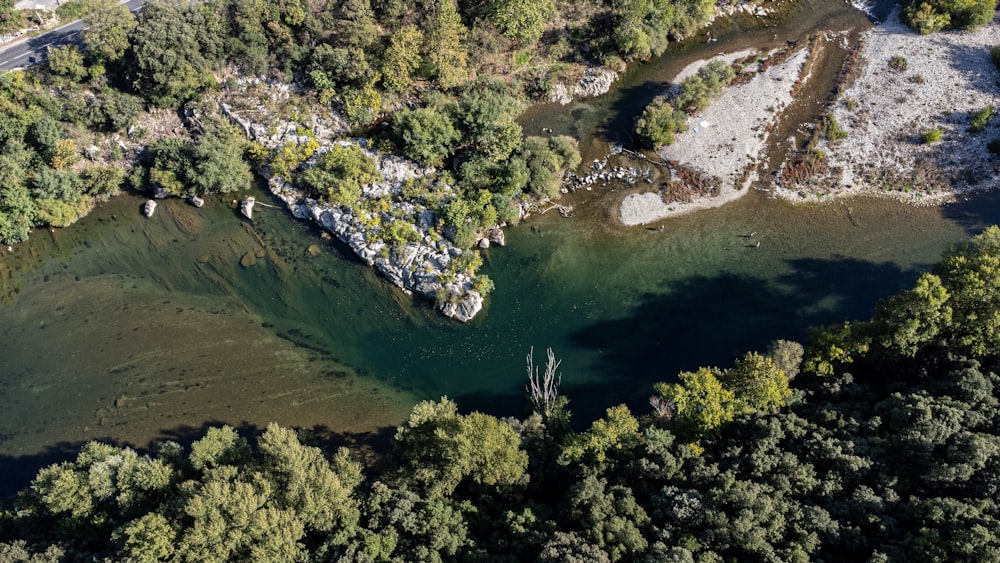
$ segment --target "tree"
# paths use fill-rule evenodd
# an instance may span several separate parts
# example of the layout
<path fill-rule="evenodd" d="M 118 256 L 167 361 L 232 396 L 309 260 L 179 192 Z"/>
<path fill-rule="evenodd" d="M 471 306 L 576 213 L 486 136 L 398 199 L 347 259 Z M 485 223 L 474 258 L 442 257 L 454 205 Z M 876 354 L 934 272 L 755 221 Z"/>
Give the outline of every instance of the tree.
<path fill-rule="evenodd" d="M 307 529 L 326 532 L 339 528 L 347 528 L 355 526 L 358 516 L 358 508 L 352 496 L 353 490 L 362 481 L 360 465 L 350 460 L 350 453 L 342 448 L 337 454 L 337 471 L 325 458 L 322 451 L 317 448 L 302 445 L 293 431 L 271 423 L 258 442 L 262 463 L 275 487 L 274 495 L 282 506 L 293 510 Z"/>
<path fill-rule="evenodd" d="M 412 75 L 420 65 L 421 61 L 420 51 L 423 41 L 423 33 L 415 25 L 410 25 L 403 28 L 391 37 L 389 45 L 386 50 L 382 67 L 382 81 L 387 90 L 398 93 L 407 90 L 412 83 Z"/>
<path fill-rule="evenodd" d="M 252 183 L 252 175 L 249 164 L 242 158 L 248 141 L 230 128 L 221 128 L 213 133 L 204 135 L 199 140 L 191 149 L 192 167 L 187 175 L 189 184 L 199 193 L 207 193 L 214 192 L 227 193 L 244 189 Z"/>
<path fill-rule="evenodd" d="M 454 0 L 440 0 L 437 4 L 437 10 L 432 18 L 430 28 L 425 36 L 425 51 L 439 85 L 445 91 L 462 84 L 468 77 L 467 49 L 465 42 L 469 32 L 462 21 Z"/>
<path fill-rule="evenodd" d="M 424 401 L 415 406 L 407 422 L 397 429 L 395 441 L 406 471 L 412 480 L 434 494 L 450 494 L 464 481 L 495 488 L 505 488 L 519 483 L 527 467 L 527 455 L 520 447 L 520 438 L 509 424 L 491 416 L 480 413 L 458 415 L 456 403 L 444 398 L 439 402 Z"/>
<path fill-rule="evenodd" d="M 87 74 L 87 70 L 84 64 L 83 56 L 77 46 L 73 45 L 67 45 L 58 47 L 48 47 L 47 60 L 49 69 L 55 74 L 66 77 L 74 82 L 79 82 Z"/>
<path fill-rule="evenodd" d="M 750 410 L 758 410 L 784 406 L 786 399 L 793 394 L 788 384 L 788 377 L 770 357 L 754 352 L 749 352 L 740 359 L 736 360 L 734 367 L 723 371 L 719 377 L 725 387 L 733 392 L 737 400 L 743 402 Z"/>
<path fill-rule="evenodd" d="M 356 205 L 359 200 L 363 186 L 378 181 L 381 177 L 376 160 L 369 156 L 357 145 L 335 145 L 328 151 L 318 156 L 314 164 L 300 173 L 298 180 L 303 186 L 332 204 L 348 207 Z"/>
<path fill-rule="evenodd" d="M 556 11 L 554 0 L 488 0 L 488 14 L 490 21 L 500 29 L 502 33 L 510 38 L 523 43 L 535 41 L 541 36 L 545 25 Z"/>
<path fill-rule="evenodd" d="M 672 384 L 658 383 L 654 386 L 660 397 L 674 405 L 676 419 L 682 431 L 686 432 L 696 439 L 714 432 L 723 425 L 732 421 L 739 410 L 739 405 L 734 392 L 726 388 L 719 379 L 720 372 L 715 368 L 702 368 L 695 372 L 684 372 L 679 375 L 680 383 Z"/>
<path fill-rule="evenodd" d="M 132 42 L 134 85 L 137 91 L 159 106 L 164 107 L 189 99 L 201 88 L 215 82 L 211 72 L 215 46 L 208 43 L 204 17 L 198 3 L 187 3 L 179 0 L 149 3 L 140 13 L 138 24 L 131 36 Z"/>
<path fill-rule="evenodd" d="M 645 108 L 641 116 L 636 123 L 636 133 L 649 148 L 656 148 L 661 146 L 674 144 L 674 133 L 687 131 L 687 115 L 682 111 L 676 110 L 662 98 L 658 98 Z"/>
<path fill-rule="evenodd" d="M 500 83 L 483 80 L 469 86 L 463 94 L 454 110 L 454 120 L 464 134 L 464 140 L 473 145 L 482 156 L 494 162 L 505 160 L 521 145 L 522 130 L 516 119 L 522 109 L 522 103 L 511 94 L 507 86 Z"/>
<path fill-rule="evenodd" d="M 138 25 L 135 17 L 126 5 L 120 3 L 115 0 L 90 0 L 90 9 L 83 19 L 84 32 L 83 38 L 87 53 L 96 59 L 111 62 L 121 59 L 129 47 L 129 35 Z"/>
<path fill-rule="evenodd" d="M 394 125 L 394 133 L 406 156 L 425 165 L 437 166 L 441 165 L 445 157 L 450 155 L 461 136 L 448 115 L 432 107 L 427 107 L 414 110 L 407 110 L 396 112 L 393 117 Z"/>

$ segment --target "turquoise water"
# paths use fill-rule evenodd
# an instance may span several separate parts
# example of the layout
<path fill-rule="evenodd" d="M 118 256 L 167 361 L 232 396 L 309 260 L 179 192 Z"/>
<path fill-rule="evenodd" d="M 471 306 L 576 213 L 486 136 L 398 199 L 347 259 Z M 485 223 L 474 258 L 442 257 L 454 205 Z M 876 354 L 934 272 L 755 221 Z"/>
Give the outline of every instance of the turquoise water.
<path fill-rule="evenodd" d="M 141 446 L 159 438 L 188 439 L 210 422 L 258 428 L 270 421 L 339 431 L 362 440 L 401 420 L 415 401 L 449 395 L 464 409 L 516 416 L 524 414 L 525 354 L 533 347 L 539 360 L 550 346 L 562 360 L 563 391 L 580 423 L 587 423 L 612 404 L 624 402 L 643 413 L 652 383 L 704 365 L 726 365 L 747 350 L 764 348 L 773 338 L 803 340 L 808 326 L 868 316 L 877 300 L 910 284 L 949 245 L 1000 219 L 1000 199 L 990 194 L 940 208 L 918 208 L 874 198 L 794 206 L 755 190 L 739 202 L 663 222 L 663 230 L 615 227 L 609 216 L 622 192 L 603 187 L 569 196 L 577 217 L 537 216 L 508 231 L 508 247 L 486 250 L 484 270 L 497 284 L 481 316 L 465 326 L 441 317 L 425 302 L 402 294 L 308 224 L 292 220 L 285 210 L 259 207 L 251 224 L 219 197 L 199 211 L 179 201 L 164 201 L 148 221 L 137 213 L 143 200 L 126 194 L 68 230 L 34 232 L 31 242 L 0 258 L 0 388 L 6 407 L 0 414 L 0 469 L 18 486 L 40 464 L 64 456 L 82 441 L 101 437 Z M 526 117 L 527 128 L 570 123 L 595 130 L 585 147 L 598 152 L 611 139 L 624 97 L 617 93 L 585 104 L 593 123 L 574 122 L 583 105 L 553 108 Z M 805 2 L 805 9 L 830 9 L 808 26 L 802 13 L 791 19 L 788 28 L 856 25 L 858 16 L 829 2 Z M 667 62 L 630 73 L 622 89 L 640 88 L 673 71 Z M 733 42 L 759 40 L 737 23 Z M 745 234 L 756 231 L 761 247 L 751 246 Z M 675 62 L 698 54 L 690 47 Z"/>

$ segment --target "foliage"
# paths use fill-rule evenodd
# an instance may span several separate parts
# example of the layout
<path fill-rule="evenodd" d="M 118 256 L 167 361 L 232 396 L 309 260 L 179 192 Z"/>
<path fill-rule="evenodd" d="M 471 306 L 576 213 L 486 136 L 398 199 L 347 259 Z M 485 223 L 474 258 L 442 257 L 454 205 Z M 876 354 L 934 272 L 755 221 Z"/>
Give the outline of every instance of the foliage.
<path fill-rule="evenodd" d="M 972 115 L 969 128 L 971 132 L 978 133 L 984 131 L 989 123 L 996 114 L 996 108 L 993 106 L 989 106 L 977 111 Z"/>
<path fill-rule="evenodd" d="M 943 131 L 939 128 L 931 128 L 933 129 L 928 129 L 921 133 L 920 137 L 923 143 L 928 144 L 936 143 L 941 141 L 943 137 Z"/>
<path fill-rule="evenodd" d="M 303 187 L 316 194 L 324 200 L 335 205 L 350 207 L 356 205 L 361 195 L 361 190 L 364 185 L 378 181 L 381 177 L 375 160 L 369 156 L 357 145 L 349 144 L 347 145 L 336 145 L 326 152 L 318 156 L 315 163 L 303 171 L 297 178 Z"/>
<path fill-rule="evenodd" d="M 487 0 L 488 16 L 491 22 L 507 36 L 517 41 L 528 42 L 537 40 L 542 34 L 545 24 L 555 12 L 556 8 L 554 0 Z"/>
<path fill-rule="evenodd" d="M 902 20 L 922 34 L 927 34 L 946 29 L 970 29 L 984 25 L 992 21 L 995 15 L 996 3 L 991 0 L 904 0 L 902 10 Z"/>
<path fill-rule="evenodd" d="M 892 69 L 898 72 L 905 72 L 908 66 L 908 62 L 906 58 L 900 55 L 893 55 L 888 62 L 888 66 Z"/>
<path fill-rule="evenodd" d="M 712 61 L 704 66 L 694 75 L 683 80 L 679 86 L 679 90 L 674 100 L 674 107 L 689 113 L 693 113 L 704 110 L 712 100 L 719 95 L 724 87 L 728 85 L 735 75 L 733 70 L 725 61 Z"/>
<path fill-rule="evenodd" d="M 94 59 L 113 62 L 122 58 L 130 45 L 129 35 L 137 26 L 136 18 L 125 5 L 113 0 L 89 0 L 89 11 L 83 18 L 83 40 L 87 53 Z"/>
<path fill-rule="evenodd" d="M 440 87 L 447 90 L 462 84 L 468 78 L 468 58 L 466 40 L 469 32 L 463 24 L 454 0 L 441 0 L 437 5 L 437 9 L 430 25 L 430 31 L 425 37 L 425 49 L 429 63 Z"/>
<path fill-rule="evenodd" d="M 130 36 L 134 79 L 133 84 L 137 91 L 158 106 L 165 107 L 193 98 L 197 91 L 213 83 L 214 79 L 211 74 L 216 47 L 212 42 L 218 38 L 210 37 L 211 32 L 205 20 L 206 12 L 199 9 L 199 4 L 173 1 L 151 3 L 140 12 L 137 26 Z"/>
<path fill-rule="evenodd" d="M 687 131 L 687 115 L 682 111 L 676 110 L 663 98 L 658 98 L 646 107 L 636 124 L 636 133 L 647 147 L 652 148 L 674 144 L 674 133 Z"/>
<path fill-rule="evenodd" d="M 414 73 L 420 65 L 422 59 L 420 53 L 424 38 L 422 32 L 415 25 L 408 25 L 393 35 L 386 50 L 381 71 L 383 85 L 391 92 L 402 92 L 408 89 L 412 83 Z"/>
<path fill-rule="evenodd" d="M 83 79 L 87 72 L 84 63 L 83 56 L 78 47 L 74 45 L 66 45 L 58 47 L 49 47 L 47 55 L 47 61 L 50 71 L 56 74 L 67 78 L 74 82 L 78 82 Z"/>
<path fill-rule="evenodd" d="M 393 118 L 393 131 L 402 150 L 407 157 L 425 165 L 438 166 L 442 164 L 445 157 L 451 154 L 460 137 L 449 115 L 432 107 L 396 112 Z"/>

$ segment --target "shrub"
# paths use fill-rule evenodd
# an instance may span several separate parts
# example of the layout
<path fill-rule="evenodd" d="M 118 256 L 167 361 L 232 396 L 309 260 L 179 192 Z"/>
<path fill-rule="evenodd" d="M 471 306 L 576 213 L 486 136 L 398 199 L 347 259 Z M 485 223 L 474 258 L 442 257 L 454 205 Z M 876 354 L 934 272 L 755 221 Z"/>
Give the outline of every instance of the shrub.
<path fill-rule="evenodd" d="M 903 0 L 902 20 L 920 33 L 927 34 L 944 29 L 968 29 L 978 27 L 989 23 L 995 15 L 996 4 L 995 0 L 965 0 L 958 2 L 951 0 Z"/>
<path fill-rule="evenodd" d="M 687 112 L 696 112 L 705 109 L 713 98 L 717 97 L 721 93 L 722 89 L 730 83 L 735 74 L 731 66 L 723 61 L 713 61 L 701 68 L 696 75 L 683 80 L 680 85 L 680 90 L 675 100 L 675 107 Z"/>
<path fill-rule="evenodd" d="M 926 144 L 935 143 L 941 141 L 943 136 L 943 131 L 938 128 L 925 130 L 921 135 L 921 140 Z"/>
<path fill-rule="evenodd" d="M 636 124 L 636 133 L 648 147 L 653 148 L 665 145 L 671 145 L 674 141 L 674 133 L 686 131 L 687 125 L 686 116 L 683 111 L 677 110 L 663 99 L 657 99 L 646 108 Z"/>
<path fill-rule="evenodd" d="M 823 134 L 828 141 L 836 141 L 846 138 L 848 135 L 846 131 L 842 129 L 832 114 L 826 114 L 822 120 Z"/>
<path fill-rule="evenodd" d="M 895 55 L 889 59 L 889 67 L 898 72 L 902 72 L 906 71 L 908 66 L 908 62 L 906 58 L 900 55 Z"/>
<path fill-rule="evenodd" d="M 995 115 L 995 106 L 988 106 L 974 113 L 970 122 L 970 131 L 977 133 L 982 132 L 993 118 Z"/>

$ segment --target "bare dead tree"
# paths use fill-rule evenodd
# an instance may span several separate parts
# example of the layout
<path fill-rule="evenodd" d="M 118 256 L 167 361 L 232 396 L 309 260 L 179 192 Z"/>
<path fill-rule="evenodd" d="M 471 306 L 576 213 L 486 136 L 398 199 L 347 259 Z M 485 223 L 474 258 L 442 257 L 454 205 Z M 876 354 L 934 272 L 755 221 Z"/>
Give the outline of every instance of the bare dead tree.
<path fill-rule="evenodd" d="M 650 404 L 653 408 L 659 418 L 665 419 L 669 420 L 673 418 L 675 409 L 672 401 L 664 399 L 657 395 L 652 395 L 649 399 Z"/>
<path fill-rule="evenodd" d="M 544 374 L 540 376 L 538 369 L 533 363 L 533 346 L 526 358 L 529 384 L 525 387 L 535 412 L 547 417 L 551 414 L 558 396 L 558 387 L 561 382 L 561 376 L 556 373 L 561 361 L 557 361 L 551 348 L 547 348 L 547 359 Z"/>

